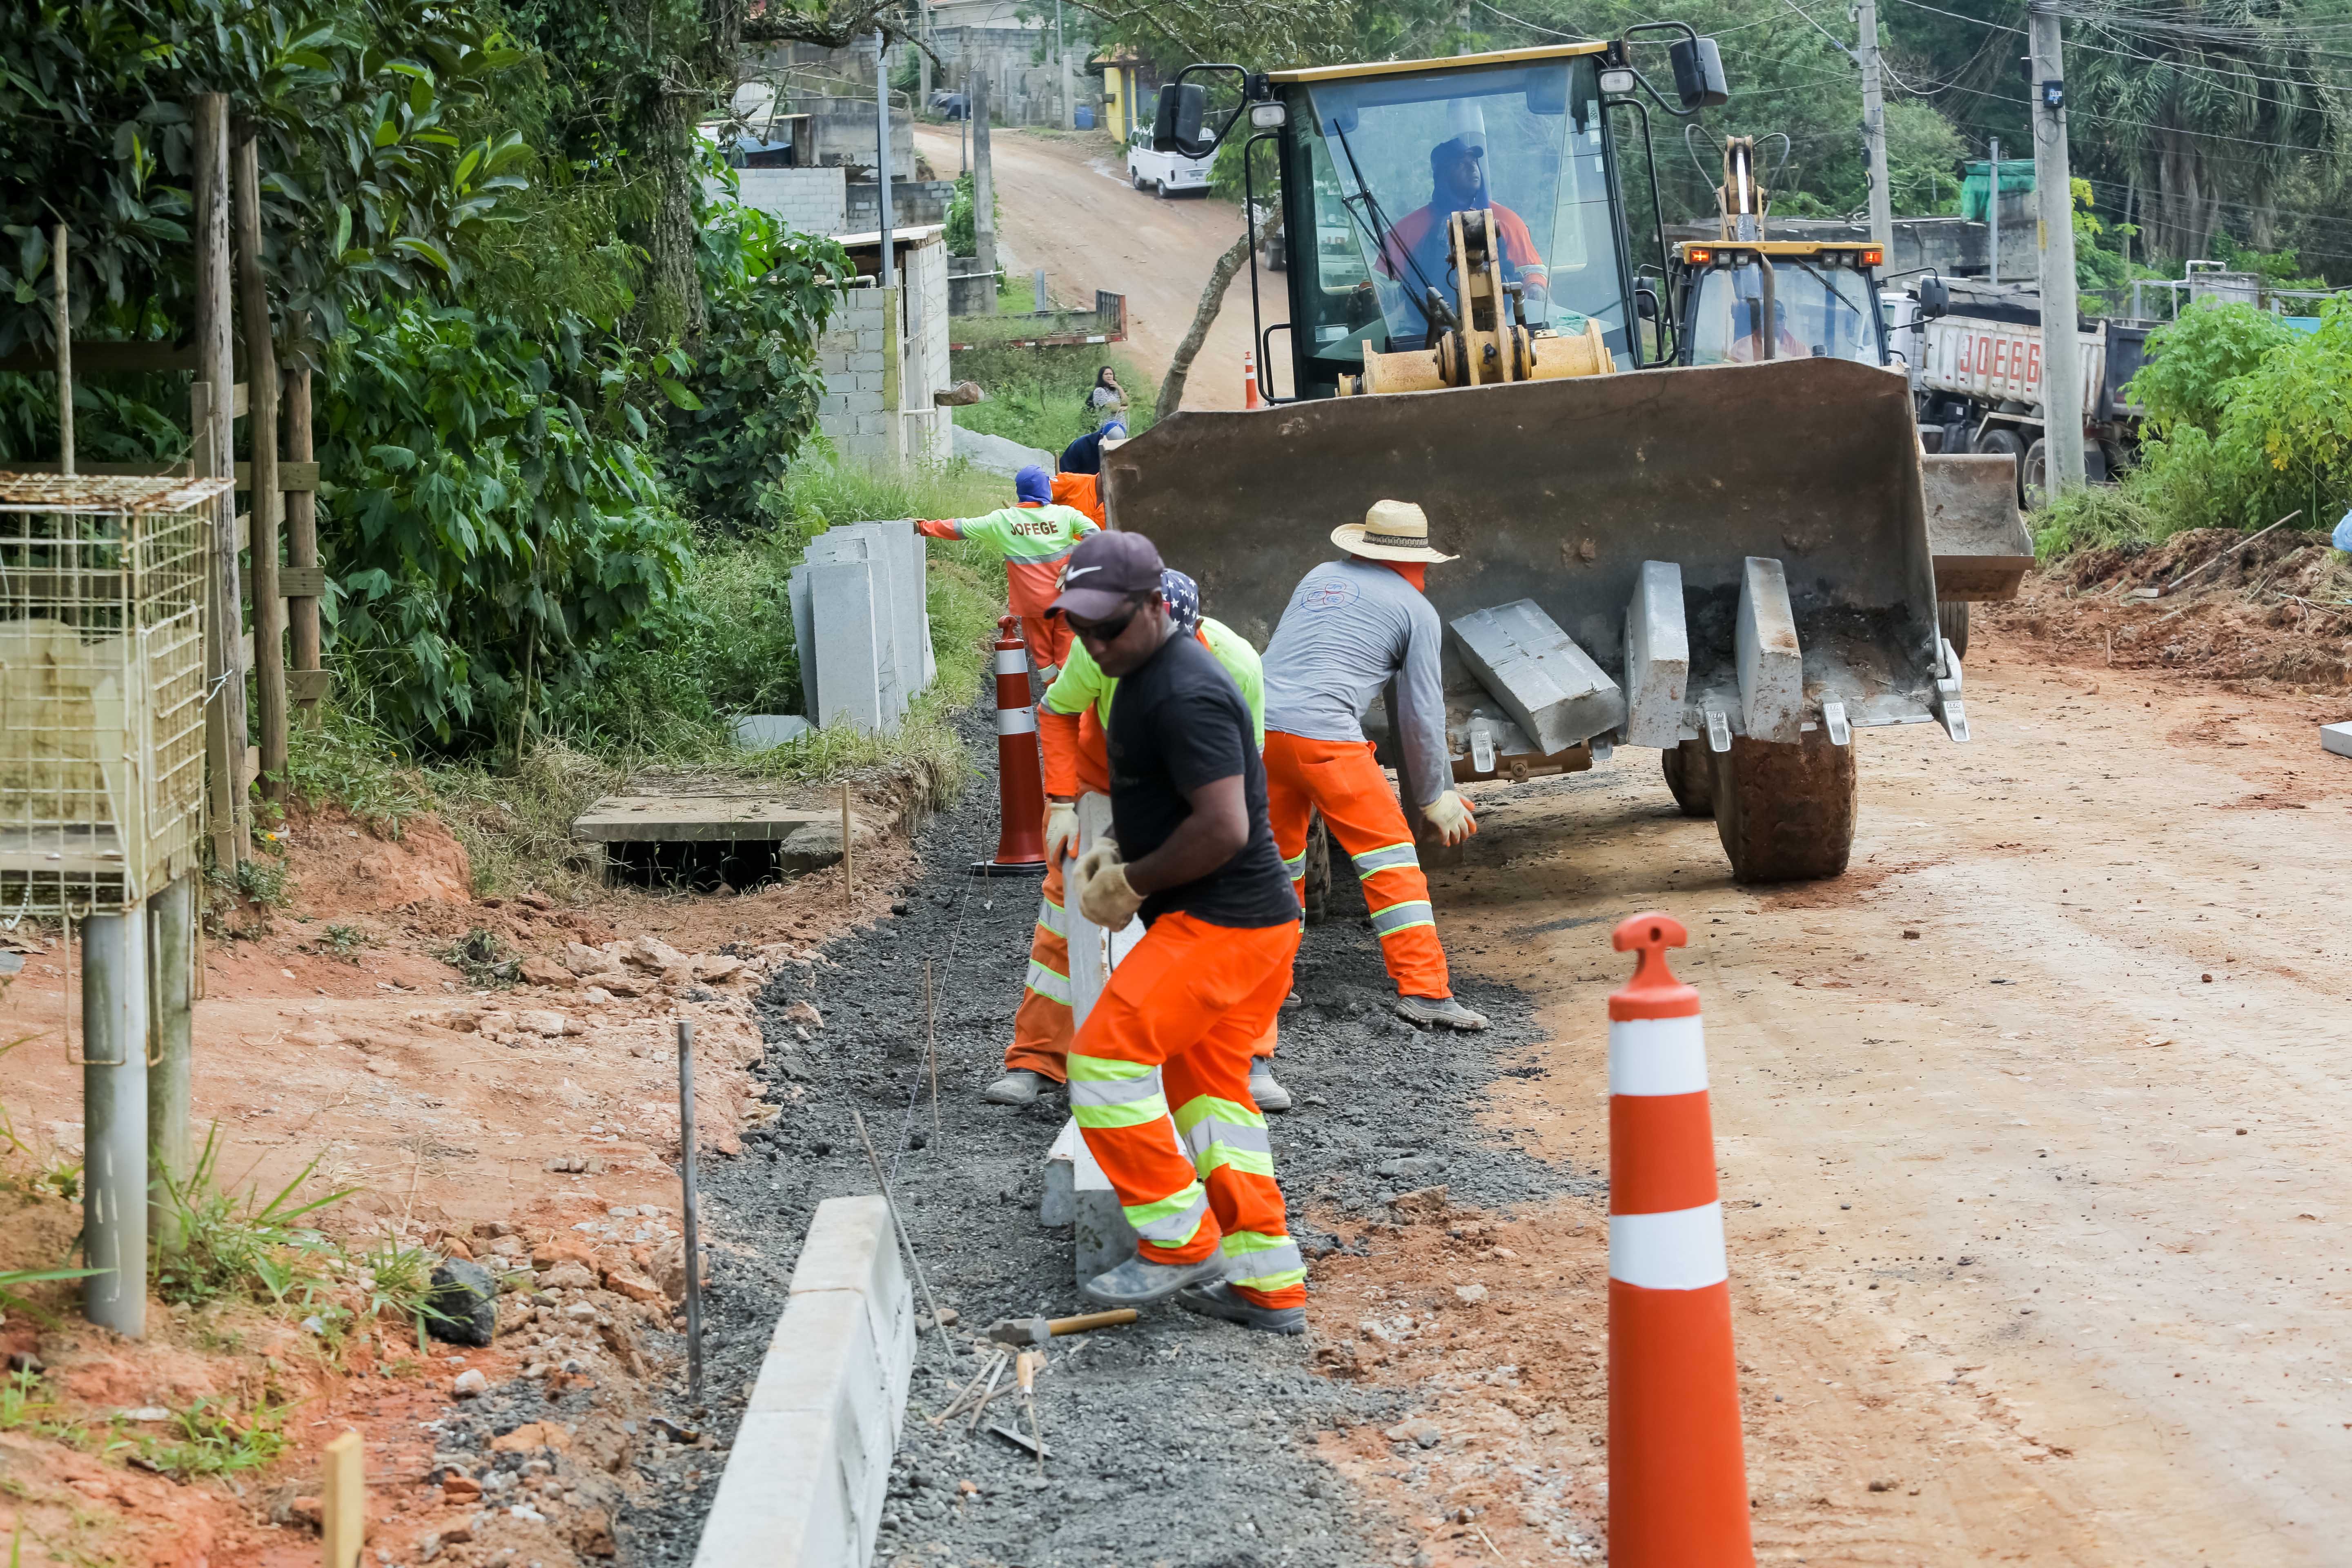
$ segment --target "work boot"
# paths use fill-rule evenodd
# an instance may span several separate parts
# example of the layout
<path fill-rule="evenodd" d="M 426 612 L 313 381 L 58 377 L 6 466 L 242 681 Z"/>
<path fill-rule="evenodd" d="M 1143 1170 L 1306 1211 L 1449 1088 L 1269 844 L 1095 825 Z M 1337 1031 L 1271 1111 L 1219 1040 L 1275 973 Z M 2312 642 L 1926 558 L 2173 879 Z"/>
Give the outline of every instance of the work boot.
<path fill-rule="evenodd" d="M 1457 1030 L 1483 1030 L 1488 1026 L 1488 1020 L 1485 1015 L 1465 1006 L 1453 997 L 1433 998 L 1400 994 L 1396 999 L 1395 1009 L 1399 1016 L 1414 1024 L 1442 1026 Z"/>
<path fill-rule="evenodd" d="M 1009 1071 L 987 1086 L 982 1098 L 989 1103 L 1018 1107 L 1033 1105 L 1049 1080 L 1042 1074 L 1033 1069 L 1016 1068 Z"/>
<path fill-rule="evenodd" d="M 1304 1334 L 1307 1321 L 1304 1307 L 1268 1308 L 1253 1302 L 1236 1293 L 1228 1282 L 1223 1281 L 1183 1289 L 1177 1293 L 1178 1304 L 1188 1310 L 1268 1331 L 1291 1335 Z"/>
<path fill-rule="evenodd" d="M 1222 1279 L 1227 1269 L 1222 1257 L 1213 1253 L 1196 1262 L 1181 1264 L 1155 1264 L 1139 1254 L 1080 1285 L 1080 1293 L 1097 1304 L 1109 1308 L 1141 1307 L 1161 1300 L 1188 1286 Z"/>
<path fill-rule="evenodd" d="M 1255 1108 L 1263 1112 L 1287 1111 L 1293 1106 L 1293 1096 L 1273 1076 L 1270 1058 L 1254 1058 L 1251 1064 L 1249 1088 Z"/>

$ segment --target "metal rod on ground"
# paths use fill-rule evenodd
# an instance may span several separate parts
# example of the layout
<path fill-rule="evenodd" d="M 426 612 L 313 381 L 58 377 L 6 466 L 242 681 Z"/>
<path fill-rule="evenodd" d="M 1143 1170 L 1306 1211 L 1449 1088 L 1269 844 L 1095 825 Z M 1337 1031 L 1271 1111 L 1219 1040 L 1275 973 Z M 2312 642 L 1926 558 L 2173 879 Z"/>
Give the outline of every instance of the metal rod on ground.
<path fill-rule="evenodd" d="M 68 229 L 62 223 L 55 226 L 53 247 L 55 331 L 60 429 L 60 476 L 72 477 L 76 472 L 71 358 L 71 340 L 68 290 Z"/>
<path fill-rule="evenodd" d="M 2194 578 L 2234 557 L 2256 542 L 2304 514 L 2300 509 L 2180 575 L 2163 587 L 2159 595 L 2171 594 Z"/>
<path fill-rule="evenodd" d="M 164 886 L 148 904 L 150 955 L 154 967 L 154 1016 L 150 1020 L 154 1049 L 147 1083 L 148 1131 L 158 1175 L 184 1186 L 194 1159 L 191 1133 L 192 998 L 195 933 L 195 875 L 185 873 Z M 161 1251 L 174 1251 L 182 1245 L 163 1183 L 155 1183 L 149 1202 L 151 1232 Z"/>
<path fill-rule="evenodd" d="M 850 787 L 845 782 L 842 787 L 842 827 L 844 842 L 843 864 L 845 898 L 854 900 L 854 839 Z"/>
<path fill-rule="evenodd" d="M 84 1252 L 88 1267 L 97 1271 L 84 1279 L 84 1313 L 91 1321 L 131 1339 L 144 1337 L 148 1201 L 146 918 L 135 903 L 121 912 L 92 913 L 82 918 L 85 1161 Z"/>
<path fill-rule="evenodd" d="M 929 1076 L 931 1106 L 933 1113 L 935 1137 L 941 1134 L 941 1121 L 939 1101 L 939 1082 L 935 1025 L 935 995 L 933 986 L 932 961 L 926 959 L 925 966 L 926 1052 Z"/>
<path fill-rule="evenodd" d="M 681 1018 L 677 1023 L 685 1299 L 687 1319 L 689 1405 L 699 1407 L 702 1403 L 702 1351 L 698 1184 L 692 1073 L 692 1021 Z"/>
<path fill-rule="evenodd" d="M 935 1338 L 944 1346 L 950 1339 L 941 1321 L 936 1301 L 907 1231 L 875 1146 L 860 1113 L 853 1105 L 850 1112 L 889 1213 L 901 1247 L 920 1289 Z"/>

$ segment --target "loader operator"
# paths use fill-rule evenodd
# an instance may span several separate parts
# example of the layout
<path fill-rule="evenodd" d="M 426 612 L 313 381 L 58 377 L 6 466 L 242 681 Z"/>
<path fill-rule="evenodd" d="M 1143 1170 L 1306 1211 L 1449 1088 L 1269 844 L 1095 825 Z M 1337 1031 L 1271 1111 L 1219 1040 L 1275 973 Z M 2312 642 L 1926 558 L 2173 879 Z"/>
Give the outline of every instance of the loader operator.
<path fill-rule="evenodd" d="M 1014 1021 L 1013 1042 L 1004 1054 L 1004 1073 L 982 1092 L 989 1102 L 1017 1106 L 1031 1105 L 1047 1082 L 1064 1082 L 1072 1028 L 1072 998 L 1063 861 L 1076 851 L 1076 802 L 1081 792 L 1109 793 L 1105 732 L 1118 681 L 1104 674 L 1081 643 L 1074 642 L 1061 671 L 1038 710 L 1048 814 L 1045 841 L 1047 870 L 1032 944 L 1027 984 Z M 1232 677 L 1251 712 L 1254 746 L 1262 750 L 1265 737 L 1263 680 L 1257 650 L 1239 634 L 1202 614 L 1197 584 L 1186 574 L 1170 569 L 1161 573 L 1160 595 L 1178 634 L 1200 640 Z M 1272 1076 L 1273 1031 L 1252 1045 L 1251 1098 L 1259 1110 L 1287 1110 L 1292 1099 Z"/>
<path fill-rule="evenodd" d="M 1435 286 L 1450 302 L 1454 287 L 1449 221 L 1454 213 L 1491 207 L 1507 277 L 1524 283 L 1526 302 L 1532 310 L 1547 300 L 1547 271 L 1526 222 L 1516 211 L 1492 200 L 1486 184 L 1484 133 L 1467 130 L 1431 150 L 1433 194 L 1430 202 L 1394 223 L 1377 263 L 1383 273 L 1402 285 L 1419 311 L 1424 286 Z"/>
<path fill-rule="evenodd" d="M 1139 913 L 1148 931 L 1111 973 L 1068 1055 L 1072 1114 L 1141 1243 L 1133 1257 L 1081 1286 L 1087 1297 L 1108 1307 L 1142 1306 L 1175 1294 L 1186 1309 L 1276 1332 L 1304 1332 L 1305 1266 L 1287 1231 L 1265 1119 L 1248 1100 L 1249 1060 L 1288 993 L 1301 928 L 1269 826 L 1266 775 L 1254 742 L 1251 710 L 1225 668 L 1197 639 L 1181 635 L 1160 590 L 1162 564 L 1151 542 L 1137 532 L 1098 531 L 1078 544 L 1054 606 L 1104 674 L 1121 682 L 1106 736 L 1114 833 L 1078 858 L 1071 882 L 1087 918 L 1114 931 Z"/>
<path fill-rule="evenodd" d="M 1077 540 L 1098 530 L 1097 522 L 1079 510 L 1051 501 L 1051 478 L 1040 465 L 1021 468 L 1015 478 L 1016 505 L 973 518 L 918 521 L 918 530 L 929 538 L 980 541 L 997 552 L 1006 563 L 1009 610 L 1021 618 L 1034 679 L 1050 684 L 1067 652 L 1070 634 L 1062 620 L 1047 613 L 1058 585 L 1061 571 Z"/>
<path fill-rule="evenodd" d="M 1385 499 L 1370 507 L 1362 524 L 1341 525 L 1330 536 L 1349 558 L 1314 567 L 1296 588 L 1264 655 L 1267 730 L 1265 758 L 1276 842 L 1304 908 L 1304 864 L 1311 812 L 1318 811 L 1360 878 L 1390 976 L 1397 988 L 1396 1011 L 1410 1021 L 1470 1030 L 1486 1027 L 1487 1018 L 1452 998 L 1447 961 L 1434 929 L 1429 891 L 1402 810 L 1362 731 L 1360 717 L 1392 676 L 1398 682 L 1398 742 L 1410 766 L 1400 771 L 1425 798 L 1416 804 L 1449 846 L 1477 831 L 1470 804 L 1452 787 L 1440 661 L 1441 622 L 1422 591 L 1426 564 L 1455 559 L 1429 547 L 1426 516 L 1418 505 Z"/>

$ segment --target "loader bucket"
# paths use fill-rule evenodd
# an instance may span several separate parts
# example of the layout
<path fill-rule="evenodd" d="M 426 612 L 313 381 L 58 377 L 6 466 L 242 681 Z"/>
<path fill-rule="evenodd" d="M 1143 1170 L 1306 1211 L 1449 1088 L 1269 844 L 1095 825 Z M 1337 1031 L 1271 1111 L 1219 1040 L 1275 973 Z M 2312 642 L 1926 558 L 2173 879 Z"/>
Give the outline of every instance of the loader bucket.
<path fill-rule="evenodd" d="M 1690 657 L 1685 734 L 1704 733 L 1712 705 L 1742 734 L 1734 626 L 1748 557 L 1780 561 L 1801 644 L 1807 711 L 1837 700 L 1853 726 L 1926 721 L 1937 712 L 1937 598 L 1912 403 L 1902 376 L 1843 360 L 1809 360 L 1634 372 L 1575 379 L 1283 405 L 1268 412 L 1181 412 L 1106 456 L 1105 488 L 1113 525 L 1151 535 L 1168 563 L 1200 580 L 1205 610 L 1264 647 L 1302 574 L 1339 553 L 1328 534 L 1384 497 L 1418 502 L 1428 514 L 1434 545 L 1461 558 L 1428 568 L 1427 594 L 1444 621 L 1529 598 L 1616 680 L 1625 681 L 1628 613 L 1646 561 L 1680 568 Z M 1475 690 L 1449 638 L 1448 692 Z"/>

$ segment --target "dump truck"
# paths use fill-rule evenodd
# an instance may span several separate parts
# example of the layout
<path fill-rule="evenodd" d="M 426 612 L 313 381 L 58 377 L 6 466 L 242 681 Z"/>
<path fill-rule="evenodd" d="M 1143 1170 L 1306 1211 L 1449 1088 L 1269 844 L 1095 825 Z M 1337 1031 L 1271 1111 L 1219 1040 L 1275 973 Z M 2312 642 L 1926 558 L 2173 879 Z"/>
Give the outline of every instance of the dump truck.
<path fill-rule="evenodd" d="M 1151 534 L 1170 563 L 1195 575 L 1215 616 L 1264 646 L 1307 569 L 1335 554 L 1329 531 L 1384 497 L 1419 502 L 1454 563 L 1431 569 L 1427 593 L 1449 629 L 1445 662 L 1454 779 L 1512 778 L 1586 767 L 1618 744 L 1654 747 L 1683 808 L 1713 816 L 1735 878 L 1758 883 L 1835 876 L 1847 865 L 1855 821 L 1854 732 L 1889 724 L 1939 723 L 1955 741 L 1969 735 L 1958 657 L 1937 631 L 1937 597 L 2012 594 L 2029 559 L 2006 461 L 1960 458 L 1936 473 L 1923 460 L 1906 379 L 1880 365 L 1822 356 L 1680 367 L 1648 353 L 1640 323 L 1671 309 L 1637 267 L 1621 176 L 1620 125 L 1653 103 L 1677 116 L 1725 100 L 1719 53 L 1686 26 L 1637 26 L 1618 39 L 1442 58 L 1255 73 L 1233 65 L 1190 66 L 1161 90 L 1154 136 L 1199 156 L 1242 129 L 1245 195 L 1256 200 L 1260 162 L 1278 165 L 1288 321 L 1255 327 L 1263 367 L 1285 332 L 1294 392 L 1258 412 L 1179 412 L 1106 457 L 1106 496 L 1114 525 Z M 1634 47 L 1672 32 L 1670 98 L 1640 68 Z M 1437 787 L 1403 773 L 1408 805 Z"/>

